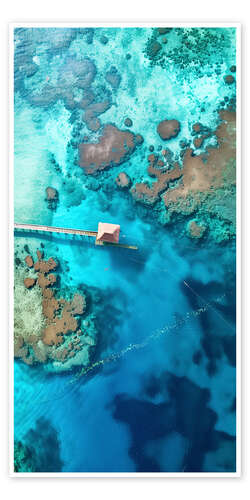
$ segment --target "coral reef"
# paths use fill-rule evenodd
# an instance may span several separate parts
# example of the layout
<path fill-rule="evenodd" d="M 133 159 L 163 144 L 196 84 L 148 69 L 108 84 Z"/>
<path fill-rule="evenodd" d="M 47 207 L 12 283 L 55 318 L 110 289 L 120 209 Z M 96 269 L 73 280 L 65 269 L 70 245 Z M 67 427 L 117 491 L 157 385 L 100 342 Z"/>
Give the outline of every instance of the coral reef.
<path fill-rule="evenodd" d="M 141 143 L 141 136 L 134 135 L 132 132 L 119 130 L 116 126 L 110 124 L 104 127 L 102 135 L 97 143 L 81 143 L 79 146 L 79 164 L 84 170 L 85 174 L 94 174 L 98 171 L 105 169 L 114 165 L 119 165 L 131 155 L 135 149 L 138 143 Z"/>
<path fill-rule="evenodd" d="M 205 221 L 205 225 L 211 229 L 216 241 L 222 241 L 235 235 L 235 201 L 236 163 L 236 114 L 232 109 L 219 111 L 220 122 L 214 133 L 217 142 L 216 146 L 208 145 L 203 153 L 197 154 L 188 144 L 182 151 L 182 164 L 173 161 L 171 153 L 167 150 L 162 150 L 160 160 L 158 155 L 152 154 L 148 156 L 148 175 L 158 179 L 150 185 L 148 180 L 133 185 L 130 191 L 135 201 L 149 205 L 153 205 L 157 202 L 164 202 L 165 211 L 161 204 L 161 223 L 167 223 L 176 215 L 190 215 L 196 213 L 196 220 Z M 201 148 L 205 139 L 209 138 L 213 134 L 210 130 L 199 123 L 195 123 L 192 128 L 195 137 L 194 142 L 195 148 Z M 193 223 L 188 232 L 192 237 L 192 231 L 195 227 Z M 203 227 L 203 222 L 198 226 Z"/>
<path fill-rule="evenodd" d="M 188 148 L 185 152 L 183 160 L 182 175 L 182 181 L 179 186 L 165 192 L 163 196 L 163 200 L 169 213 L 175 212 L 184 213 L 193 213 L 200 204 L 209 196 L 213 196 L 216 189 L 221 188 L 225 189 L 235 183 L 236 155 L 236 117 L 234 112 L 222 110 L 220 113 L 221 122 L 215 132 L 218 143 L 218 147 L 208 147 L 206 151 L 206 155 L 203 154 L 194 156 L 192 149 Z"/>
<path fill-rule="evenodd" d="M 95 330 L 91 316 L 87 312 L 86 299 L 84 295 L 76 291 L 70 299 L 66 299 L 53 289 L 56 282 L 56 276 L 51 271 L 57 268 L 57 262 L 51 258 L 44 260 L 42 252 L 38 249 L 37 254 L 38 259 L 35 263 L 31 255 L 26 256 L 24 264 L 20 263 L 15 269 L 14 308 L 14 356 L 20 358 L 27 364 L 54 362 L 64 363 L 83 351 L 80 364 L 89 362 L 90 348 L 95 345 Z M 84 315 L 85 320 L 81 328 L 81 319 Z"/>
<path fill-rule="evenodd" d="M 199 28 L 199 30 L 193 27 L 182 29 L 184 28 L 174 27 L 172 28 L 155 28 L 152 32 L 146 43 L 144 53 L 149 60 L 151 65 L 158 65 L 165 69 L 169 70 L 169 66 L 173 65 L 176 71 L 190 70 L 190 77 L 197 76 L 202 78 L 203 69 L 205 65 L 213 66 L 214 62 L 214 56 L 220 46 L 220 51 L 226 52 L 231 46 L 231 38 L 234 28 L 225 31 L 221 29 L 216 31 L 214 28 Z M 219 75 L 222 71 L 223 61 L 219 56 L 216 71 Z M 167 51 L 164 46 L 167 42 Z M 159 30 L 169 30 L 164 32 Z"/>

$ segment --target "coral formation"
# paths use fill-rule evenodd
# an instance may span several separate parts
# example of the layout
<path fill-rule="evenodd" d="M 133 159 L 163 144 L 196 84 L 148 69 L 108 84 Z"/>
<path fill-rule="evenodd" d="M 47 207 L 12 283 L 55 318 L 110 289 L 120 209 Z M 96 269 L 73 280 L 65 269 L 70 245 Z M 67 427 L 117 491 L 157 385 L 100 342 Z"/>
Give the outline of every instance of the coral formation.
<path fill-rule="evenodd" d="M 218 147 L 208 147 L 206 151 L 206 155 L 200 155 L 194 156 L 192 149 L 188 148 L 184 154 L 182 172 L 182 181 L 179 186 L 165 192 L 163 196 L 163 200 L 167 209 L 169 214 L 173 212 L 186 213 L 193 213 L 205 198 L 213 195 L 216 189 L 221 188 L 225 189 L 229 186 L 235 184 L 236 152 L 235 134 L 236 128 L 236 120 L 235 113 L 223 110 L 220 113 L 221 122 L 215 132 L 218 143 Z"/>
<path fill-rule="evenodd" d="M 49 209 L 54 210 L 56 209 L 59 199 L 59 195 L 57 190 L 55 188 L 48 186 L 46 189 L 46 198 L 47 204 Z"/>
<path fill-rule="evenodd" d="M 20 441 L 15 441 L 14 444 L 14 472 L 34 472 L 34 466 L 32 453 L 30 449 L 25 444 Z"/>
<path fill-rule="evenodd" d="M 33 278 L 25 278 L 24 280 L 24 284 L 26 288 L 30 288 L 35 284 L 36 280 Z"/>
<path fill-rule="evenodd" d="M 89 363 L 90 348 L 95 345 L 92 329 L 86 328 L 86 324 L 93 324 L 90 320 L 86 318 L 84 329 L 81 328 L 81 319 L 83 315 L 91 319 L 86 313 L 86 299 L 84 295 L 78 292 L 74 292 L 73 296 L 69 299 L 59 296 L 55 292 L 53 287 L 56 282 L 56 275 L 50 272 L 57 268 L 57 262 L 51 258 L 44 260 L 42 251 L 38 250 L 37 255 L 38 259 L 34 264 L 31 255 L 25 257 L 25 265 L 21 263 L 15 268 L 14 309 L 14 355 L 28 364 L 51 362 L 55 361 L 63 363 L 72 358 L 82 350 L 81 363 Z M 29 267 L 31 260 L 33 267 Z"/>
<path fill-rule="evenodd" d="M 102 135 L 97 143 L 83 143 L 79 145 L 79 156 L 80 154 L 79 164 L 84 170 L 85 174 L 94 174 L 98 171 L 105 169 L 114 165 L 119 165 L 132 154 L 135 149 L 137 144 L 141 142 L 141 136 L 135 136 L 132 132 L 119 130 L 115 125 L 105 125 Z"/>
<path fill-rule="evenodd" d="M 187 226 L 187 230 L 188 234 L 191 238 L 198 239 L 202 238 L 203 235 L 206 230 L 206 226 L 204 225 L 202 225 L 196 222 L 196 220 L 190 220 Z"/>
<path fill-rule="evenodd" d="M 181 177 L 182 171 L 178 165 L 173 169 L 169 169 L 167 165 L 155 155 L 152 154 L 148 156 L 149 167 L 148 168 L 148 172 L 151 177 L 154 177 L 158 180 L 150 185 L 146 182 L 140 183 L 136 183 L 134 187 L 130 190 L 134 200 L 142 202 L 148 205 L 152 205 L 158 200 L 161 193 L 165 191 L 171 181 L 173 181 Z"/>
<path fill-rule="evenodd" d="M 121 76 L 118 72 L 116 68 L 113 66 L 112 66 L 105 76 L 106 81 L 109 83 L 113 90 L 117 90 L 120 84 L 121 80 Z"/>
<path fill-rule="evenodd" d="M 116 178 L 115 181 L 118 187 L 123 188 L 129 188 L 131 185 L 131 180 L 127 173 L 125 172 L 120 172 Z"/>
<path fill-rule="evenodd" d="M 167 119 L 160 122 L 157 127 L 157 131 L 160 136 L 162 140 L 168 140 L 172 138 L 177 136 L 180 130 L 180 122 L 174 119 L 168 120 Z"/>
<path fill-rule="evenodd" d="M 124 122 L 124 124 L 126 127 L 130 127 L 133 126 L 133 123 L 131 119 L 130 118 L 126 118 Z"/>
<path fill-rule="evenodd" d="M 233 75 L 226 75 L 224 78 L 224 79 L 227 84 L 230 84 L 234 83 L 235 79 L 234 79 Z"/>
<path fill-rule="evenodd" d="M 148 175 L 157 179 L 149 185 L 149 181 L 140 182 L 133 185 L 130 192 L 135 201 L 149 205 L 153 205 L 161 200 L 166 208 L 161 211 L 161 222 L 168 223 L 174 214 L 189 215 L 196 212 L 196 219 L 205 220 L 207 226 L 212 229 L 215 237 L 219 242 L 235 235 L 235 192 L 236 158 L 236 113 L 229 109 L 219 111 L 220 122 L 214 133 L 218 146 L 207 146 L 204 152 L 198 154 L 188 145 L 183 144 L 184 148 L 182 154 L 182 164 L 173 161 L 172 154 L 169 150 L 162 150 L 160 160 L 159 155 L 153 154 L 148 155 Z M 212 135 L 210 130 L 199 123 L 195 123 L 192 128 L 195 137 L 194 142 L 195 148 L 200 148 L 206 139 Z"/>

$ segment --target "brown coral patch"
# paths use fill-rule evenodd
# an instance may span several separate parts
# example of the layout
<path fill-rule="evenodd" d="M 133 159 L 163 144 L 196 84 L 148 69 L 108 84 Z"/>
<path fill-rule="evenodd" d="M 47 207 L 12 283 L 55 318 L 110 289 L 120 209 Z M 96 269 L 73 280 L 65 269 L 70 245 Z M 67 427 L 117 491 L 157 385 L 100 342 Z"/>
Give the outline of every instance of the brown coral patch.
<path fill-rule="evenodd" d="M 64 308 L 61 317 L 58 317 L 51 323 L 45 328 L 42 338 L 44 343 L 48 345 L 59 344 L 63 342 L 63 336 L 71 332 L 75 332 L 78 327 L 78 323 L 76 319 L 72 315 L 70 311 Z"/>
<path fill-rule="evenodd" d="M 74 315 L 81 315 L 85 312 L 86 306 L 86 302 L 85 297 L 81 295 L 76 293 L 73 298 L 73 299 L 70 303 L 70 309 L 69 309 L 72 313 Z"/>
<path fill-rule="evenodd" d="M 53 297 L 49 298 L 45 298 L 42 303 L 43 311 L 44 316 L 49 319 L 53 319 L 55 316 L 56 311 L 59 309 L 59 302 Z"/>
<path fill-rule="evenodd" d="M 165 204 L 169 211 L 191 213 L 201 202 L 207 194 L 211 193 L 216 189 L 235 184 L 235 166 L 236 144 L 236 116 L 234 112 L 223 110 L 219 113 L 222 121 L 217 128 L 215 133 L 218 141 L 218 147 L 211 147 L 207 148 L 206 155 L 200 155 L 194 156 L 191 148 L 187 149 L 183 158 L 182 181 L 179 186 L 164 193 L 163 198 Z"/>
<path fill-rule="evenodd" d="M 25 278 L 24 280 L 24 284 L 26 288 L 30 288 L 33 287 L 36 282 L 36 280 L 32 278 Z"/>
<path fill-rule="evenodd" d="M 205 140 L 207 136 L 205 135 L 200 136 L 202 137 L 196 137 L 194 140 L 194 145 L 196 149 L 202 148 L 200 147 L 203 145 L 204 141 Z"/>
<path fill-rule="evenodd" d="M 120 172 L 116 178 L 115 181 L 118 187 L 123 188 L 129 188 L 131 184 L 131 180 L 129 176 L 125 173 L 127 172 Z"/>
<path fill-rule="evenodd" d="M 224 79 L 227 84 L 231 84 L 234 83 L 235 79 L 233 75 L 226 75 L 224 78 Z"/>
<path fill-rule="evenodd" d="M 103 113 L 110 108 L 110 102 L 108 101 L 102 101 L 104 102 L 93 103 L 89 105 L 85 111 L 83 118 L 84 121 L 89 129 L 94 132 L 99 130 L 101 126 L 101 123 L 98 117 L 99 115 Z"/>
<path fill-rule="evenodd" d="M 28 255 L 27 255 L 25 259 L 25 261 L 27 265 L 29 268 L 33 267 L 33 260 L 32 256 Z"/>
<path fill-rule="evenodd" d="M 37 261 L 34 265 L 34 269 L 37 271 L 39 271 L 42 273 L 48 273 L 52 270 L 53 270 L 57 267 L 57 263 L 56 262 L 53 258 L 50 258 L 46 261 L 41 260 Z"/>
<path fill-rule="evenodd" d="M 206 226 L 198 224 L 197 223 L 195 220 L 193 220 L 189 222 L 188 227 L 188 233 L 191 238 L 197 239 L 202 238 L 203 235 L 206 229 Z"/>
<path fill-rule="evenodd" d="M 173 119 L 171 120 L 164 120 L 159 123 L 157 127 L 157 131 L 160 136 L 162 140 L 168 140 L 172 138 L 177 136 L 180 130 L 180 124 L 178 120 Z"/>
<path fill-rule="evenodd" d="M 178 165 L 175 165 L 175 168 L 170 170 L 166 167 L 165 169 L 158 169 L 164 164 L 156 155 L 152 154 L 148 156 L 149 163 L 148 172 L 151 177 L 155 177 L 157 180 L 150 186 L 147 182 L 140 183 L 136 183 L 134 187 L 131 189 L 131 193 L 134 199 L 149 205 L 153 205 L 159 198 L 160 194 L 165 191 L 169 183 L 181 177 L 182 171 Z"/>
<path fill-rule="evenodd" d="M 120 130 L 112 125 L 106 125 L 103 130 L 103 134 L 97 143 L 83 143 L 79 145 L 79 153 L 80 157 L 79 164 L 84 170 L 86 174 L 94 174 L 98 171 L 105 169 L 114 165 L 118 165 L 130 156 L 135 149 L 136 143 L 135 135 L 131 132 L 127 130 L 125 131 Z"/>

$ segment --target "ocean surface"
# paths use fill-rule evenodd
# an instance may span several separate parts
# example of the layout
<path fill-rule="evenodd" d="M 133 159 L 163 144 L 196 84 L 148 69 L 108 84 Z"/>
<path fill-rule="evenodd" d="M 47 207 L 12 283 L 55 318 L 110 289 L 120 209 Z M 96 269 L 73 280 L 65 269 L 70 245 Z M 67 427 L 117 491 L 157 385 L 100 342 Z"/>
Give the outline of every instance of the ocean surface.
<path fill-rule="evenodd" d="M 98 339 L 92 370 L 78 377 L 80 367 L 58 373 L 47 370 L 46 364 L 28 365 L 16 359 L 14 363 L 14 411 L 15 439 L 34 448 L 38 458 L 38 472 L 234 472 L 236 467 L 235 280 L 235 238 L 220 242 L 211 236 L 198 240 L 189 238 L 185 230 L 185 216 L 168 225 L 161 224 L 154 209 L 136 203 L 126 191 L 117 189 L 115 178 L 120 171 L 125 171 L 133 179 L 146 179 L 146 159 L 149 146 L 166 147 L 156 132 L 157 124 L 167 116 L 181 122 L 181 133 L 166 145 L 177 156 L 181 139 L 191 140 L 191 124 L 201 122 L 212 129 L 218 125 L 218 109 L 235 95 L 235 88 L 224 83 L 223 76 L 235 62 L 235 29 L 215 28 L 207 42 L 200 43 L 204 32 L 189 34 L 193 56 L 180 61 L 184 34 L 167 34 L 168 42 L 163 48 L 170 57 L 153 64 L 146 50 L 154 28 L 105 28 L 87 29 L 19 28 L 15 33 L 15 222 L 94 230 L 100 221 L 121 224 L 120 242 L 138 245 L 138 251 L 109 247 L 97 247 L 91 239 L 76 236 L 15 233 L 15 244 L 23 248 L 25 244 L 35 250 L 43 244 L 46 257 L 55 257 L 59 262 L 60 289 L 85 287 L 99 296 L 95 303 Z M 91 176 L 85 175 L 76 160 L 77 145 L 85 135 L 95 142 L 99 133 L 89 129 L 85 122 L 79 127 L 79 110 L 69 104 L 73 92 L 75 100 L 82 98 L 74 73 L 67 65 L 84 58 L 94 61 L 96 72 L 92 86 L 96 97 L 109 102 L 110 108 L 98 116 L 103 125 L 111 123 L 124 130 L 124 119 L 129 116 L 133 122 L 133 132 L 143 135 L 144 143 L 124 163 Z M 56 209 L 49 208 L 44 190 L 51 185 L 60 192 Z M 121 78 L 114 78 L 111 85 L 104 76 L 114 66 Z"/>

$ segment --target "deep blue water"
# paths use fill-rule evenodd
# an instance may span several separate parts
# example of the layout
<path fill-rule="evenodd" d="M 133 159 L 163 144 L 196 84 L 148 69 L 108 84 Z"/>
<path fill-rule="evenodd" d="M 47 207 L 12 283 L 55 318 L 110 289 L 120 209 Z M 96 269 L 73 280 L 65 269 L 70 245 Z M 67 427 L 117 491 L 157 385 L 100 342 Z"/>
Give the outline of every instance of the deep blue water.
<path fill-rule="evenodd" d="M 190 67 L 184 68 L 172 63 L 167 73 L 160 65 L 150 66 L 142 50 L 152 30 L 101 29 L 85 32 L 64 31 L 58 42 L 58 33 L 52 30 L 26 29 L 16 31 L 15 94 L 15 221 L 96 230 L 99 220 L 121 224 L 121 241 L 139 245 L 138 252 L 108 247 L 98 248 L 91 242 L 77 237 L 16 234 L 15 240 L 39 249 L 41 242 L 45 245 L 45 255 L 56 257 L 63 264 L 59 272 L 62 286 L 78 287 L 82 284 L 101 297 L 96 306 L 99 340 L 95 360 L 106 359 L 111 353 L 118 353 L 117 359 L 106 363 L 71 383 L 77 372 L 49 373 L 44 366 L 29 366 L 15 360 L 15 438 L 36 449 L 39 459 L 39 472 L 234 472 L 235 465 L 235 241 L 219 245 L 212 237 L 197 243 L 172 226 L 161 226 L 149 211 L 136 206 L 127 195 L 111 187 L 117 172 L 117 166 L 96 178 L 101 185 L 99 190 L 88 190 L 88 180 L 74 163 L 75 150 L 66 147 L 74 137 L 74 114 L 63 97 L 37 104 L 33 97 L 49 81 L 56 87 L 62 84 L 77 89 L 72 82 L 60 76 L 60 67 L 71 58 L 88 57 L 96 63 L 95 91 L 107 95 L 112 91 L 112 106 L 100 118 L 103 124 L 112 122 L 121 127 L 124 116 L 131 115 L 137 132 L 144 136 L 145 149 L 136 153 L 120 169 L 142 177 L 146 170 L 143 160 L 147 145 L 158 141 L 154 134 L 155 124 L 167 113 L 182 121 L 181 137 L 171 143 L 172 150 L 177 152 L 179 139 L 189 134 L 189 124 L 199 121 L 200 117 L 211 127 L 215 125 L 219 103 L 228 92 L 212 70 L 219 63 L 224 71 L 235 62 L 235 43 L 233 30 L 224 33 L 229 42 L 218 51 L 216 60 L 203 53 L 203 65 L 198 58 L 192 77 Z M 104 73 L 113 63 L 122 75 L 119 88 L 110 90 L 103 77 Z M 45 198 L 45 188 L 51 184 L 59 190 L 59 202 L 56 211 L 49 210 Z M 84 126 L 80 134 L 97 137 Z M 109 38 L 108 43 L 99 42 L 103 34 Z M 61 171 L 55 170 L 52 156 Z M 126 53 L 132 53 L 132 59 L 125 58 Z M 66 273 L 65 261 L 70 269 Z"/>

